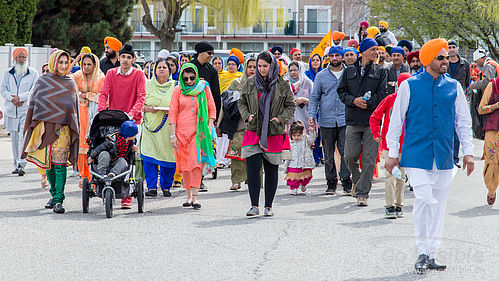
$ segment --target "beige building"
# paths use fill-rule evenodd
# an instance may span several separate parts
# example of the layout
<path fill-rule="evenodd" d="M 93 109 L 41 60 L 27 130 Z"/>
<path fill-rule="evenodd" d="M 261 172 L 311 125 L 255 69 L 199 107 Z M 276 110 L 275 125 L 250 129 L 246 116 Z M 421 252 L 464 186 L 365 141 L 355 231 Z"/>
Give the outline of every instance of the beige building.
<path fill-rule="evenodd" d="M 251 27 L 245 28 L 237 28 L 231 19 L 223 20 L 217 19 L 214 12 L 209 9 L 198 7 L 190 7 L 185 10 L 177 26 L 183 30 L 177 34 L 173 51 L 192 50 L 198 41 L 208 41 L 214 44 L 216 49 L 230 49 L 235 47 L 240 49 L 244 52 L 257 52 L 270 48 L 275 45 L 282 45 L 286 53 L 295 47 L 300 48 L 305 55 L 309 54 L 322 38 L 330 29 L 344 31 L 347 39 L 358 31 L 359 22 L 368 19 L 368 8 L 363 4 L 358 4 L 359 1 L 341 0 L 270 0 L 262 2 L 266 5 L 259 22 Z M 143 9 L 139 2 L 135 7 L 131 19 L 131 23 L 134 28 L 134 36 L 132 41 L 135 47 L 146 60 L 156 56 L 161 48 L 159 39 L 149 33 L 142 24 Z M 162 8 L 157 1 L 151 1 L 150 7 L 154 24 L 159 25 L 164 17 Z"/>

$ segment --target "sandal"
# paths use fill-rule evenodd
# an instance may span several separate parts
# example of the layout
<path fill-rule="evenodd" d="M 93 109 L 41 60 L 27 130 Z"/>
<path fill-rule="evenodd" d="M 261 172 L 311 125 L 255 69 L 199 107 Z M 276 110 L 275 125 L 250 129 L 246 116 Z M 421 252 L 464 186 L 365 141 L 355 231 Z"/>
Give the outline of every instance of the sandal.
<path fill-rule="evenodd" d="M 230 188 L 230 190 L 235 191 L 240 189 L 241 187 L 240 183 L 238 184 L 233 184 Z"/>
<path fill-rule="evenodd" d="M 42 177 L 41 182 L 41 186 L 42 188 L 46 188 L 49 184 L 47 179 L 46 176 L 44 177 Z"/>
<path fill-rule="evenodd" d="M 173 185 L 171 186 L 174 188 L 180 188 L 181 186 L 181 182 L 177 181 L 174 181 Z"/>

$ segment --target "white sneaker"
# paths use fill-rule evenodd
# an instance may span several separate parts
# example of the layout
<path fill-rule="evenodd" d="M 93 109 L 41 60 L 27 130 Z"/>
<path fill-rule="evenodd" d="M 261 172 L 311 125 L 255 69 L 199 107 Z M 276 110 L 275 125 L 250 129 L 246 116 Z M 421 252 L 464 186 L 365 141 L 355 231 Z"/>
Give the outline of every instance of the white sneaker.
<path fill-rule="evenodd" d="M 292 189 L 290 193 L 290 195 L 297 195 L 298 193 L 298 189 Z"/>
<path fill-rule="evenodd" d="M 301 186 L 301 190 L 302 192 L 306 192 L 307 189 L 306 186 Z"/>

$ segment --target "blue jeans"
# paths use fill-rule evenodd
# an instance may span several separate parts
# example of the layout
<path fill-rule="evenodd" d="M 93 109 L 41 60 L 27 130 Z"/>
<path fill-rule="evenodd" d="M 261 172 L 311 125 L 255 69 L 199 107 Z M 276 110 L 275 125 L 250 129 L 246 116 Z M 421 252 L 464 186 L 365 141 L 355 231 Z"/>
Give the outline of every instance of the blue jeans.
<path fill-rule="evenodd" d="M 148 190 L 157 190 L 158 174 L 159 171 L 160 182 L 161 190 L 169 190 L 172 185 L 174 178 L 175 170 L 175 166 L 171 167 L 166 167 L 153 163 L 142 160 L 145 175 L 145 179 L 147 183 Z"/>

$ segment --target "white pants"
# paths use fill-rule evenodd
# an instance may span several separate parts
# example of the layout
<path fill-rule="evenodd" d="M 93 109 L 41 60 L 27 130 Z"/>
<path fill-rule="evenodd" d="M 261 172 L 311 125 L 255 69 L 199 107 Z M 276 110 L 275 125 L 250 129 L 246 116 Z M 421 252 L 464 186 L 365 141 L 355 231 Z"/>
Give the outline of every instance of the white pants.
<path fill-rule="evenodd" d="M 414 168 L 406 168 L 406 172 L 414 191 L 415 199 L 413 210 L 415 237 L 418 255 L 423 254 L 429 255 L 432 258 L 436 258 L 438 249 L 441 243 L 445 211 L 449 188 L 453 178 L 456 173 L 456 168 L 449 170 L 437 170 L 435 163 L 432 170 L 426 170 Z"/>
<path fill-rule="evenodd" d="M 230 165 L 230 159 L 226 158 L 225 157 L 226 154 L 228 150 L 229 142 L 228 135 L 224 134 L 222 136 L 217 138 L 216 151 L 216 157 L 218 164 L 222 164 L 226 166 Z"/>
<path fill-rule="evenodd" d="M 6 129 L 9 133 L 11 138 L 12 153 L 14 161 L 13 165 L 15 169 L 20 167 L 24 169 L 27 163 L 25 159 L 21 159 L 23 146 L 24 146 L 24 141 L 23 132 L 25 120 L 25 116 L 18 118 L 14 118 L 5 116 L 5 121 Z"/>

